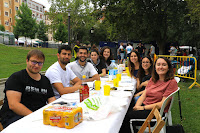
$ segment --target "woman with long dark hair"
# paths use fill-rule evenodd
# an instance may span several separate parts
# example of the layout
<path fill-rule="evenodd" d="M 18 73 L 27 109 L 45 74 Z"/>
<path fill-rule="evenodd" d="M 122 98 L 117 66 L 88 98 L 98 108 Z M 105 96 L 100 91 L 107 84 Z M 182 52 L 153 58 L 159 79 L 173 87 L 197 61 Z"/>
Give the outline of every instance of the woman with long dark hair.
<path fill-rule="evenodd" d="M 105 62 L 101 59 L 99 57 L 99 53 L 96 49 L 92 49 L 90 55 L 90 60 L 88 62 L 92 63 L 95 68 L 97 71 L 100 77 L 107 75 L 106 74 L 106 67 Z"/>
<path fill-rule="evenodd" d="M 137 76 L 138 71 L 140 66 L 140 56 L 138 52 L 134 50 L 132 50 L 130 54 L 130 57 L 128 61 L 128 66 L 131 77 L 132 77 L 136 78 Z"/>
<path fill-rule="evenodd" d="M 153 66 L 153 62 L 150 57 L 151 56 L 146 56 L 145 58 L 144 56 L 141 62 L 141 64 L 139 70 L 137 74 L 137 91 L 135 92 L 138 92 L 143 91 L 147 84 L 149 79 L 151 78 L 151 75 Z"/>
<path fill-rule="evenodd" d="M 112 52 L 109 46 L 104 46 L 101 50 L 100 54 L 100 58 L 105 62 L 107 69 L 108 71 L 109 69 L 109 67 L 111 63 L 111 60 L 113 60 L 113 57 Z"/>
<path fill-rule="evenodd" d="M 138 100 L 132 110 L 129 110 L 126 116 L 125 117 L 124 121 L 120 130 L 120 132 L 131 132 L 130 129 L 129 123 L 130 119 L 146 119 L 149 114 L 154 107 L 156 106 L 160 107 L 158 108 L 160 109 L 163 103 L 168 96 L 179 88 L 178 87 L 176 80 L 174 78 L 173 68 L 171 64 L 170 60 L 164 57 L 160 57 L 155 61 L 154 68 L 152 73 L 152 77 L 150 80 L 143 93 Z M 133 123 L 134 132 L 137 132 L 137 128 L 136 130 L 135 126 L 141 126 L 142 123 L 136 122 Z M 167 100 L 167 105 L 164 112 L 167 112 L 168 110 L 169 104 L 171 99 L 170 98 L 168 102 Z"/>

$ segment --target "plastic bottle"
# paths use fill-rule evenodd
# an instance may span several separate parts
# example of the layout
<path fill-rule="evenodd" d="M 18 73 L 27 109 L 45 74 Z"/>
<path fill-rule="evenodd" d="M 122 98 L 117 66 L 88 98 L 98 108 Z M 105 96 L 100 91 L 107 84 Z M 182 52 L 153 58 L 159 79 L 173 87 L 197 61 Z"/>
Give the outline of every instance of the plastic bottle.
<path fill-rule="evenodd" d="M 109 67 L 109 70 L 113 69 L 117 69 L 117 63 L 116 65 L 115 60 L 111 60 L 111 63 Z"/>
<path fill-rule="evenodd" d="M 81 87 L 79 91 L 80 98 L 80 102 L 81 102 L 85 99 L 89 97 L 89 88 L 87 84 L 87 82 L 85 82 L 86 78 L 86 77 L 84 74 L 82 77 L 82 82 Z"/>

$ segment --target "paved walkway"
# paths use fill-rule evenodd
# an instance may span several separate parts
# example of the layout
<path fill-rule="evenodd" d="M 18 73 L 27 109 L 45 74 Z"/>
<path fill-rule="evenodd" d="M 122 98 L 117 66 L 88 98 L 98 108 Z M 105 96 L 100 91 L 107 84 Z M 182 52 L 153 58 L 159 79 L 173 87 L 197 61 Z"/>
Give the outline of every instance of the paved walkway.
<path fill-rule="evenodd" d="M 0 100 L 4 99 L 4 92 L 3 94 L 4 86 L 6 85 L 2 84 L 4 85 L 0 85 Z M 0 110 L 1 108 L 3 106 L 0 106 Z"/>
<path fill-rule="evenodd" d="M 2 84 L 4 85 L 0 85 L 0 100 L 3 99 L 4 99 L 4 92 L 3 94 L 4 86 L 6 85 Z"/>

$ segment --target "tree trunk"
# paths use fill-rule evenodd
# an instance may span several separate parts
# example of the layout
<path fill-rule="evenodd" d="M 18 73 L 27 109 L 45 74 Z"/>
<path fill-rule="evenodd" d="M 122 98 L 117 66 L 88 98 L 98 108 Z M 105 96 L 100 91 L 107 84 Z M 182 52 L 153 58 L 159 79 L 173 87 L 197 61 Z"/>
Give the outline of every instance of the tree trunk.
<path fill-rule="evenodd" d="M 165 42 L 164 42 L 160 40 L 161 41 L 156 41 L 158 42 L 159 54 L 160 55 L 164 55 L 166 47 L 165 46 Z"/>

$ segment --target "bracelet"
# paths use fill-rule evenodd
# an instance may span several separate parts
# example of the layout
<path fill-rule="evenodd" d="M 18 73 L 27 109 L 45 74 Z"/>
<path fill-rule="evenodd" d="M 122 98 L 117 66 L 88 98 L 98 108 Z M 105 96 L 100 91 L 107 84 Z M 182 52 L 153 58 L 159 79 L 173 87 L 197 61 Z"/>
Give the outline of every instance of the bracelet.
<path fill-rule="evenodd" d="M 143 107 L 145 111 L 145 106 L 143 106 Z"/>

